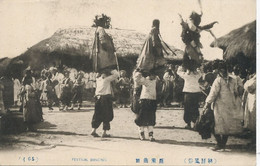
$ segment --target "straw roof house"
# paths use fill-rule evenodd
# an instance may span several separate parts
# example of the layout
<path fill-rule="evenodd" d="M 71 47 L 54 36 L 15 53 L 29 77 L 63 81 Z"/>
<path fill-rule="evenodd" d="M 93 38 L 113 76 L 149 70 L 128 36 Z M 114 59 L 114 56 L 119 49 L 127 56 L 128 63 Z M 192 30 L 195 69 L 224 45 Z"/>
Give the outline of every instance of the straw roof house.
<path fill-rule="evenodd" d="M 54 64 L 61 64 L 83 70 L 88 71 L 92 70 L 92 64 L 89 58 L 92 52 L 92 48 L 95 31 L 96 29 L 92 27 L 74 27 L 70 28 L 61 29 L 57 30 L 51 37 L 41 41 L 27 50 L 26 52 L 12 60 L 22 60 L 24 63 L 24 67 L 29 65 L 34 69 L 39 70 L 45 67 L 51 66 Z M 121 69 L 131 70 L 135 66 L 136 62 L 146 38 L 148 34 L 143 34 L 138 32 L 134 30 L 112 29 L 106 29 L 107 33 L 112 36 L 116 51 L 119 63 Z M 168 61 L 172 62 L 181 61 L 183 56 L 183 51 L 170 46 L 173 51 L 178 55 L 176 56 L 170 54 L 165 57 Z"/>
<path fill-rule="evenodd" d="M 10 63 L 11 61 L 11 59 L 7 57 L 3 58 L 1 58 L 0 61 L 0 75 L 3 75 L 4 73 L 4 71 Z"/>
<path fill-rule="evenodd" d="M 215 41 L 211 43 L 210 47 L 218 47 L 222 49 L 223 51 L 223 59 L 229 60 L 229 61 L 240 64 L 245 65 L 244 67 L 248 67 L 251 65 L 255 65 L 256 61 L 256 21 L 247 24 L 237 29 L 233 30 L 226 35 L 219 38 Z"/>
<path fill-rule="evenodd" d="M 78 52 L 72 55 L 80 54 L 82 56 L 89 56 L 92 50 L 93 42 L 95 31 L 97 29 L 90 27 L 92 28 L 82 27 L 77 28 L 73 28 L 61 29 L 55 32 L 53 36 L 47 39 L 42 41 L 31 48 L 31 49 L 42 50 L 40 51 L 46 50 L 52 52 L 58 50 L 65 50 L 71 48 L 75 48 Z M 116 29 L 106 29 L 106 32 L 111 36 L 112 36 L 118 57 L 125 57 L 138 56 L 140 52 L 144 42 L 146 38 L 146 34 L 140 33 L 134 30 Z M 182 57 L 178 56 L 176 57 L 169 57 L 177 60 Z M 173 50 L 177 50 L 176 48 L 172 47 Z"/>

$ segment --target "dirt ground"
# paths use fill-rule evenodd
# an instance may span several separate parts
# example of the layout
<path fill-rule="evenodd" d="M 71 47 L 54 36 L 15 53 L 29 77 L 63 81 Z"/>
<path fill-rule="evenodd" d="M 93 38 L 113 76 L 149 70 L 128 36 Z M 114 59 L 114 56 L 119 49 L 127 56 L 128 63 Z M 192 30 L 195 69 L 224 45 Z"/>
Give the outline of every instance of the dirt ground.
<path fill-rule="evenodd" d="M 33 165 L 37 164 L 42 165 L 116 165 L 244 165 L 256 165 L 256 157 L 255 150 L 251 150 L 246 146 L 250 141 L 249 139 L 234 137 L 229 138 L 226 151 L 216 152 L 210 150 L 216 143 L 213 137 L 206 140 L 202 140 L 199 134 L 195 131 L 184 129 L 185 124 L 182 119 L 183 115 L 183 109 L 179 108 L 158 108 L 156 115 L 157 121 L 154 131 L 155 142 L 143 141 L 139 141 L 137 127 L 134 122 L 135 115 L 131 112 L 130 108 L 114 108 L 114 119 L 111 124 L 111 129 L 109 133 L 113 137 L 109 138 L 94 138 L 90 135 L 91 129 L 91 121 L 94 110 L 93 106 L 91 107 L 86 107 L 79 111 L 77 110 L 65 112 L 61 112 L 56 107 L 52 112 L 45 108 L 43 109 L 44 115 L 44 122 L 38 124 L 38 132 L 24 132 L 20 134 L 1 136 L 0 155 L 0 165 Z M 102 134 L 102 125 L 98 130 L 98 134 Z"/>

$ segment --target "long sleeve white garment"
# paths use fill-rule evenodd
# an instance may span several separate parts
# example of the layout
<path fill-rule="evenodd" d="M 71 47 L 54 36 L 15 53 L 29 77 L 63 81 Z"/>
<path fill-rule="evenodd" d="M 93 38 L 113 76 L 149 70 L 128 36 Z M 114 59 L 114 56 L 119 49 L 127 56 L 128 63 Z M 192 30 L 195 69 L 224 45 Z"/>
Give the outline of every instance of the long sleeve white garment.
<path fill-rule="evenodd" d="M 101 77 L 101 76 L 96 79 L 96 89 L 95 94 L 98 95 L 106 95 L 111 94 L 112 90 L 111 92 L 111 82 L 115 80 L 119 77 L 119 73 L 115 70 L 114 70 L 110 73 L 113 74 L 104 78 Z"/>
<path fill-rule="evenodd" d="M 143 99 L 156 100 L 156 79 L 152 80 L 151 80 L 148 78 L 141 77 L 139 81 L 137 82 L 142 85 L 142 89 L 140 97 L 140 99 Z"/>
<path fill-rule="evenodd" d="M 184 85 L 183 92 L 196 93 L 201 92 L 200 86 L 198 81 L 202 75 L 200 72 L 196 72 L 196 74 L 193 72 L 187 73 L 189 72 L 184 72 L 182 68 L 183 67 L 179 67 L 177 71 L 177 73 L 180 77 L 184 79 Z"/>

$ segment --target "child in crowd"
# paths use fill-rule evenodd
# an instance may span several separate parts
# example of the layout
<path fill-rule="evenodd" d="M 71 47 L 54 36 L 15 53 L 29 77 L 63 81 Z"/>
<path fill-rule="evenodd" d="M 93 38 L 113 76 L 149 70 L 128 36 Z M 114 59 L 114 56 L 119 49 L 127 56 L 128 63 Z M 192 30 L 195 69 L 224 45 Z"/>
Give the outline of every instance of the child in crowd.
<path fill-rule="evenodd" d="M 72 104 L 70 110 L 73 110 L 74 109 L 74 105 L 77 103 L 78 103 L 78 107 L 77 108 L 79 111 L 82 103 L 82 98 L 84 85 L 83 76 L 84 76 L 83 73 L 79 72 L 75 81 L 74 80 L 74 84 L 72 90 L 73 95 L 72 96 Z"/>
<path fill-rule="evenodd" d="M 121 107 L 127 108 L 127 106 L 126 105 L 130 96 L 130 91 L 129 93 L 130 86 L 130 82 L 129 78 L 126 77 L 126 71 L 122 70 L 121 72 L 120 70 L 120 74 L 121 76 L 118 83 L 119 89 L 119 103 L 122 105 L 119 107 L 123 108 Z"/>

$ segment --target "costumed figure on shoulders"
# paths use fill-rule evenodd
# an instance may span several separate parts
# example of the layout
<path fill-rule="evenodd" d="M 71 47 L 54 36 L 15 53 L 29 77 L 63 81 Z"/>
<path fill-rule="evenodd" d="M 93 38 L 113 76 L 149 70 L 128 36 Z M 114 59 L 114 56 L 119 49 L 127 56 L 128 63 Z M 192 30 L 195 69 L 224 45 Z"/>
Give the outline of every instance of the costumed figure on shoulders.
<path fill-rule="evenodd" d="M 99 72 L 104 69 L 107 68 L 116 68 L 117 64 L 117 62 L 115 54 L 115 49 L 112 37 L 107 34 L 104 28 L 105 26 L 105 21 L 102 15 L 95 21 L 96 26 L 95 37 L 93 45 L 92 54 L 90 58 L 92 59 L 94 72 Z"/>
<path fill-rule="evenodd" d="M 173 55 L 176 55 L 170 48 L 162 39 L 160 33 L 160 22 L 158 19 L 154 19 L 152 24 L 152 28 L 143 46 L 141 53 L 138 58 L 137 61 L 137 68 L 138 68 L 146 72 L 148 72 L 153 69 L 160 67 L 166 64 L 166 61 L 163 54 L 163 50 L 168 56 L 170 54 L 166 51 L 168 50 L 171 51 Z"/>
<path fill-rule="evenodd" d="M 141 140 L 145 140 L 144 131 L 145 126 L 148 128 L 149 136 L 150 141 L 154 141 L 153 134 L 153 128 L 155 124 L 155 114 L 157 106 L 157 99 L 156 101 L 157 93 L 156 94 L 157 86 L 157 80 L 155 75 L 155 71 L 166 64 L 166 61 L 163 54 L 164 51 L 167 55 L 170 54 L 166 51 L 168 50 L 172 52 L 172 54 L 176 55 L 170 48 L 162 39 L 160 33 L 160 21 L 156 18 L 152 23 L 152 28 L 144 44 L 140 54 L 137 60 L 136 68 L 133 74 L 134 85 L 132 106 L 132 110 L 136 115 L 135 123 L 139 126 L 139 136 Z"/>
<path fill-rule="evenodd" d="M 185 68 L 189 66 L 191 63 L 195 63 L 198 68 L 201 64 L 203 60 L 203 56 L 201 50 L 203 47 L 200 41 L 200 32 L 204 30 L 210 32 L 212 36 L 216 39 L 215 35 L 214 35 L 210 29 L 214 26 L 215 23 L 219 23 L 216 21 L 206 25 L 202 26 L 200 26 L 202 14 L 200 15 L 197 13 L 193 11 L 190 16 L 189 19 L 189 21 L 184 22 L 181 15 L 180 14 L 181 19 L 182 31 L 181 37 L 186 46 L 185 48 L 183 60 L 183 64 Z"/>
<path fill-rule="evenodd" d="M 91 59 L 92 59 L 94 72 L 99 73 L 96 75 L 95 106 L 95 111 L 92 120 L 92 130 L 91 135 L 94 137 L 99 137 L 96 131 L 102 122 L 103 124 L 103 132 L 102 137 L 111 137 L 107 132 L 110 128 L 110 123 L 113 119 L 114 116 L 113 111 L 113 87 L 112 82 L 116 80 L 119 76 L 119 72 L 114 69 L 119 68 L 117 58 L 115 53 L 115 49 L 112 37 L 107 34 L 105 30 L 106 24 L 106 20 L 104 15 L 100 15 L 102 16 L 97 16 L 94 22 L 96 27 L 95 36 L 92 52 Z"/>

